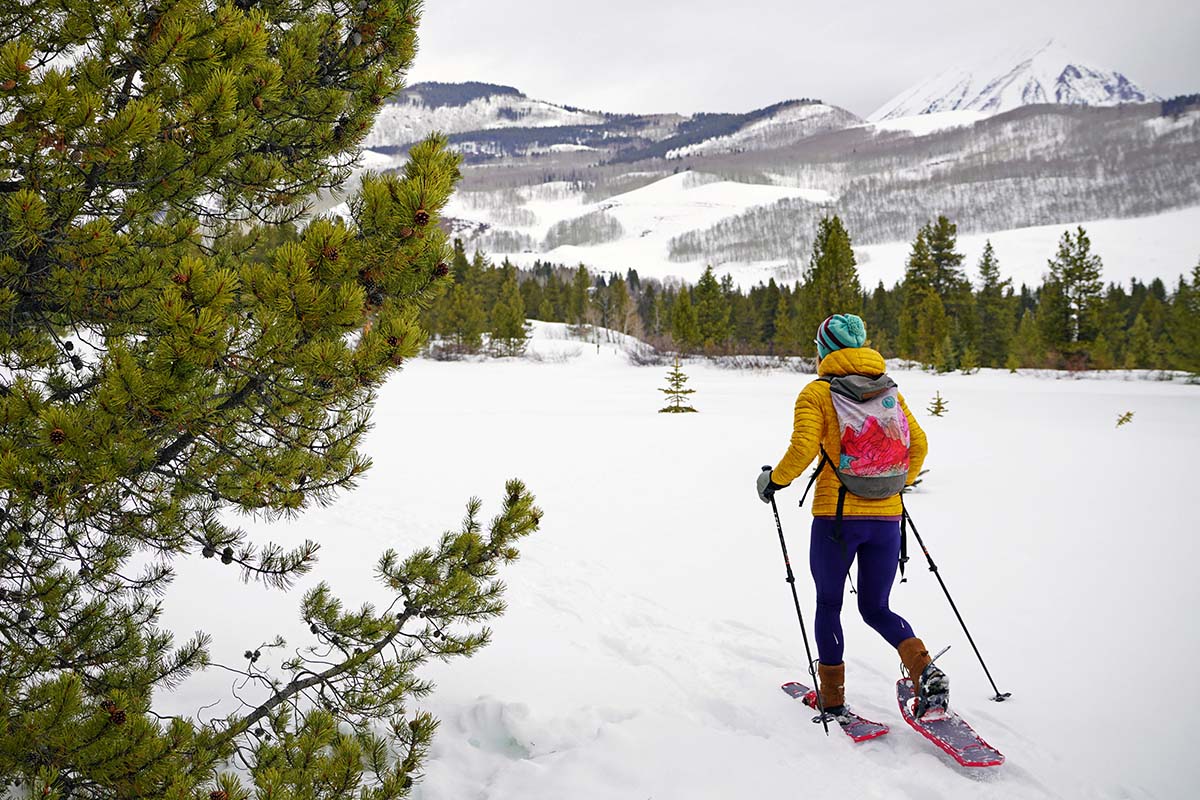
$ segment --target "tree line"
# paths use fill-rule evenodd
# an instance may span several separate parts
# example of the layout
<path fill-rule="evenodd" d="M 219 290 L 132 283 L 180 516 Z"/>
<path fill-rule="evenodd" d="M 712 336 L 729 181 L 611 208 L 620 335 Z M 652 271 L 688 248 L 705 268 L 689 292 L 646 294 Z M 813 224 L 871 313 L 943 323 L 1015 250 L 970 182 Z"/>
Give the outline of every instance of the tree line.
<path fill-rule="evenodd" d="M 1094 369 L 1177 369 L 1200 374 L 1200 264 L 1170 288 L 1160 279 L 1104 284 L 1102 257 L 1094 251 L 1085 228 L 1064 231 L 1040 285 L 1015 287 L 1003 274 L 1001 259 L 989 241 L 970 275 L 957 248 L 957 225 L 943 215 L 926 223 L 914 234 L 902 281 L 865 290 L 861 284 L 850 234 L 840 218 L 835 215 L 820 219 L 813 234 L 811 256 L 799 279 L 790 284 L 772 279 L 743 290 L 729 275 L 718 278 L 710 266 L 695 284 L 640 277 L 634 268 L 622 275 L 538 261 L 527 271 L 506 261 L 493 265 L 480 250 L 469 259 L 461 241 L 455 242 L 451 288 L 425 310 L 423 321 L 433 338 L 434 352 L 449 356 L 487 351 L 500 355 L 517 355 L 525 348 L 525 319 L 595 326 L 640 338 L 662 351 L 709 355 L 758 354 L 785 356 L 813 356 L 813 331 L 831 313 L 857 313 L 866 320 L 872 346 L 888 357 L 906 358 L 940 370 L 972 371 L 980 367 Z"/>

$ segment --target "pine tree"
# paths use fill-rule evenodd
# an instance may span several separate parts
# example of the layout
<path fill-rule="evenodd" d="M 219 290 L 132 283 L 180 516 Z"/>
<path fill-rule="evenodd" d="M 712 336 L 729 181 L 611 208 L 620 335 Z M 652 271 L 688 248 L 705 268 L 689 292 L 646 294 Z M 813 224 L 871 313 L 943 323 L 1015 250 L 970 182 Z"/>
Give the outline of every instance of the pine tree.
<path fill-rule="evenodd" d="M 705 270 L 692 293 L 694 298 L 699 344 L 707 348 L 714 348 L 723 345 L 730 336 L 730 306 L 710 266 Z"/>
<path fill-rule="evenodd" d="M 918 232 L 911 249 L 906 266 L 905 278 L 902 284 L 897 346 L 902 357 L 928 362 L 932 346 L 927 333 L 923 336 L 920 330 L 924 314 L 932 305 L 929 296 L 939 301 L 934 282 L 936 270 L 928 244 L 926 227 L 922 227 Z"/>
<path fill-rule="evenodd" d="M 449 294 L 449 303 L 443 322 L 442 334 L 450 340 L 453 351 L 457 353 L 476 353 L 482 348 L 482 336 L 486 329 L 487 321 L 482 299 L 478 291 L 465 285 L 455 285 Z"/>
<path fill-rule="evenodd" d="M 937 391 L 928 408 L 928 411 L 931 415 L 939 417 L 944 416 L 948 411 L 948 403 L 940 394 L 940 390 Z"/>
<path fill-rule="evenodd" d="M 678 349 L 687 352 L 699 346 L 702 342 L 696 311 L 691 299 L 690 290 L 685 286 L 681 286 L 672 304 L 671 317 L 671 328 L 672 336 Z"/>
<path fill-rule="evenodd" d="M 935 222 L 926 224 L 925 230 L 932 266 L 931 282 L 933 290 L 945 301 L 959 293 L 968 283 L 961 267 L 964 256 L 957 251 L 957 225 L 944 216 L 939 216 Z"/>
<path fill-rule="evenodd" d="M 999 266 L 991 242 L 987 241 L 978 265 L 980 276 L 980 287 L 977 304 L 980 331 L 979 338 L 979 359 L 982 364 L 991 367 L 997 367 L 1004 363 L 1009 351 L 1009 345 L 1014 331 L 1013 304 L 1011 300 L 1011 279 L 1001 280 Z"/>
<path fill-rule="evenodd" d="M 805 334 L 801 326 L 799 315 L 793 310 L 791 297 L 785 292 L 781 291 L 775 316 L 776 322 L 776 333 L 774 341 L 776 352 L 782 356 L 794 356 L 804 353 L 807 345 L 810 354 L 812 338 L 805 340 Z"/>
<path fill-rule="evenodd" d="M 1139 313 L 1136 318 L 1129 332 L 1129 344 L 1126 351 L 1125 364 L 1125 369 L 1144 369 L 1153 368 L 1156 364 L 1155 343 L 1150 332 L 1150 328 L 1145 316 Z"/>
<path fill-rule="evenodd" d="M 1019 368 L 1038 368 L 1044 366 L 1046 358 L 1046 351 L 1040 332 L 1037 316 L 1034 311 L 1028 310 L 1023 315 L 1011 344 L 1009 360 L 1005 363 L 1011 369 Z"/>
<path fill-rule="evenodd" d="M 570 290 L 568 320 L 575 328 L 580 328 L 587 323 L 587 314 L 590 304 L 590 296 L 592 284 L 592 279 L 586 267 L 581 263 L 575 273 Z"/>
<path fill-rule="evenodd" d="M 507 356 L 519 356 L 524 352 L 528 338 L 524 301 L 520 292 L 515 271 L 507 277 L 502 285 L 497 303 L 492 312 L 491 341 L 493 348 L 500 354 Z"/>
<path fill-rule="evenodd" d="M 412 62 L 420 4 L 408 0 L 374 3 L 128 3 L 99 0 L 89 4 L 9 3 L 0 53 L 0 313 L 0 507 L 0 778 L 22 796 L 89 800 L 103 798 L 404 797 L 419 773 L 437 722 L 412 704 L 432 688 L 417 672 L 428 659 L 470 655 L 489 640 L 479 624 L 501 612 L 502 585 L 494 578 L 541 516 L 522 484 L 509 482 L 500 514 L 485 531 L 473 500 L 464 527 L 405 559 L 389 551 L 376 564 L 386 605 L 347 607 L 324 582 L 312 585 L 298 604 L 308 632 L 281 657 L 275 630 L 237 632 L 255 640 L 242 663 L 216 664 L 235 676 L 237 697 L 201 697 L 190 713 L 164 701 L 166 690 L 210 664 L 209 633 L 176 642 L 162 612 L 179 598 L 161 596 L 180 559 L 194 559 L 211 572 L 211 592 L 234 591 L 234 572 L 279 591 L 313 568 L 318 546 L 260 544 L 238 526 L 241 513 L 277 519 L 329 501 L 360 478 L 370 463 L 359 450 L 376 390 L 423 346 L 417 313 L 449 281 L 451 251 L 438 219 L 457 181 L 460 160 L 439 136 L 411 146 L 404 168 L 385 175 L 365 174 L 345 217 L 308 217 L 302 232 L 293 227 L 317 192 L 341 185 L 382 103 L 399 89 Z M 200 712 L 225 698 L 225 716 Z"/>
<path fill-rule="evenodd" d="M 819 223 L 809 263 L 804 276 L 807 305 L 801 319 L 801 326 L 814 332 L 824 319 L 833 314 L 849 314 L 862 315 L 863 295 L 856 266 L 856 259 L 849 236 L 839 216 L 824 217 Z"/>
<path fill-rule="evenodd" d="M 1045 289 L 1049 291 L 1046 305 L 1051 315 L 1046 319 L 1050 326 L 1044 328 L 1048 344 L 1065 354 L 1081 352 L 1079 344 L 1091 342 L 1097 334 L 1097 312 L 1103 286 L 1101 278 L 1102 262 L 1099 256 L 1091 252 L 1090 240 L 1082 227 L 1078 227 L 1075 234 L 1067 230 L 1061 238 L 1055 258 L 1049 261 L 1050 274 Z"/>
<path fill-rule="evenodd" d="M 674 413 L 697 412 L 695 408 L 691 406 L 688 396 L 695 393 L 694 389 L 684 388 L 688 378 L 682 371 L 680 360 L 677 354 L 674 361 L 672 369 L 668 372 L 667 381 L 667 388 L 660 388 L 659 391 L 667 395 L 668 405 L 660 409 L 658 413 Z"/>
<path fill-rule="evenodd" d="M 1188 371 L 1195 375 L 1200 375 L 1200 263 L 1192 271 L 1191 282 L 1181 278 L 1171 306 L 1169 335 L 1172 363 L 1176 368 Z"/>
<path fill-rule="evenodd" d="M 453 244 L 453 255 L 451 263 L 452 272 L 455 282 L 460 284 L 468 281 L 468 276 L 471 266 L 471 262 L 467 258 L 463 241 L 461 238 L 455 238 Z"/>

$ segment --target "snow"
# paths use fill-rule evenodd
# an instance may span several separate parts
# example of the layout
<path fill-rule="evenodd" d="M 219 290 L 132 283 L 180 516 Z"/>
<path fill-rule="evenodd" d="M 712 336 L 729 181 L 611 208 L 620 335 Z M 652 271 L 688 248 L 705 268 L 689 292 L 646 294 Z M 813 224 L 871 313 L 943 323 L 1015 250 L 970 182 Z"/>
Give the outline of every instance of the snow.
<path fill-rule="evenodd" d="M 1063 233 L 1082 224 L 1092 242 L 1092 250 L 1103 258 L 1103 281 L 1127 284 L 1133 277 L 1145 283 L 1160 277 L 1172 291 L 1180 275 L 1188 274 L 1200 260 L 1200 205 L 1147 217 L 1085 221 L 958 236 L 958 251 L 964 254 L 963 268 L 972 279 L 978 278 L 976 266 L 987 241 L 992 241 L 1003 277 L 1012 277 L 1015 287 L 1040 285 Z M 854 246 L 861 284 L 870 291 L 882 280 L 889 287 L 902 278 L 912 242 L 896 242 Z M 707 262 L 671 262 L 650 252 L 623 267 L 618 263 L 622 248 L 618 245 L 609 247 L 612 257 L 598 260 L 591 255 L 603 247 L 574 248 L 567 263 L 611 264 L 610 269 L 623 271 L 634 265 L 642 277 L 679 277 L 693 282 L 703 271 Z M 713 262 L 717 275 L 729 274 L 744 289 L 772 278 L 789 283 L 799 279 L 799 271 L 775 261 Z M 546 258 L 525 254 L 523 259 Z"/>
<path fill-rule="evenodd" d="M 993 114 L 1036 103 L 1056 103 L 1093 105 L 1115 105 L 1120 103 L 1156 101 L 1162 98 L 1137 85 L 1120 73 L 1112 70 L 1087 66 L 1063 45 L 1053 39 L 1031 52 L 1006 52 L 972 68 L 947 70 L 900 93 L 868 117 L 874 121 L 955 110 L 971 110 Z"/>
<path fill-rule="evenodd" d="M 732 134 L 710 138 L 684 147 L 671 150 L 664 157 L 669 160 L 693 156 L 706 156 L 757 148 L 777 147 L 797 141 L 818 131 L 843 127 L 852 116 L 844 110 L 819 103 L 796 103 L 785 107 L 767 117 L 754 121 Z"/>
<path fill-rule="evenodd" d="M 1147 217 L 1079 222 L 1087 231 L 1094 252 L 1103 258 L 1103 281 L 1126 284 L 1133 278 L 1146 282 L 1160 277 L 1172 290 L 1180 275 L 1188 274 L 1200 259 L 1200 205 Z M 1048 270 L 1047 263 L 1055 254 L 1059 240 L 1065 231 L 1075 229 L 1076 224 L 1058 224 L 979 234 L 960 235 L 957 250 L 965 255 L 963 266 L 970 277 L 977 278 L 976 266 L 988 239 L 995 249 L 1002 275 L 1012 278 L 1016 288 L 1025 283 L 1032 287 L 1040 284 Z M 863 287 L 872 288 L 881 280 L 888 286 L 903 278 L 905 264 L 911 249 L 911 241 L 855 247 Z"/>
<path fill-rule="evenodd" d="M 820 189 L 743 183 L 723 180 L 685 170 L 648 185 L 592 204 L 581 203 L 581 194 L 557 193 L 548 198 L 531 200 L 523 206 L 536 214 L 539 223 L 529 227 L 502 226 L 530 234 L 540 242 L 554 223 L 602 211 L 619 221 L 625 232 L 620 239 L 603 244 L 584 246 L 564 245 L 545 252 L 494 254 L 497 259 L 508 257 L 515 263 L 526 266 L 536 259 L 567 264 L 586 263 L 590 268 L 626 272 L 629 268 L 646 269 L 648 275 L 675 276 L 695 280 L 703 272 L 704 264 L 674 264 L 669 261 L 669 243 L 672 238 L 687 231 L 710 226 L 726 218 L 738 215 L 755 206 L 768 205 L 784 198 L 800 198 L 817 204 L 833 199 L 829 193 Z M 460 218 L 487 221 L 487 212 L 469 207 L 457 197 L 452 199 L 446 214 Z"/>
<path fill-rule="evenodd" d="M 521 127 L 521 128 L 595 124 L 605 121 L 601 114 L 569 109 L 520 95 L 501 94 L 478 98 L 464 105 L 431 107 L 415 98 L 405 102 L 394 102 L 386 104 L 381 108 L 373 127 L 364 141 L 366 147 L 402 145 L 422 139 L 434 130 L 449 134 L 490 129 Z"/>
<path fill-rule="evenodd" d="M 759 465 L 778 461 L 789 441 L 794 396 L 810 377 L 785 371 L 725 371 L 697 361 L 685 364 L 698 415 L 658 415 L 666 368 L 632 367 L 615 345 L 567 341 L 563 326 L 537 323 L 533 349 L 543 361 L 413 362 L 381 391 L 366 449 L 376 464 L 356 490 L 293 521 L 247 526 L 286 545 L 312 537 L 324 545 L 319 568 L 287 597 L 242 584 L 235 570 L 212 560 L 188 561 L 166 599 L 166 623 L 177 631 L 212 631 L 216 659 L 238 664 L 241 651 L 281 632 L 295 648 L 309 641 L 296 612 L 301 592 L 323 577 L 350 603 L 384 598 L 371 573 L 375 557 L 388 546 L 408 553 L 458 523 L 467 495 L 479 494 L 492 514 L 509 476 L 525 479 L 545 512 L 542 530 L 524 543 L 522 560 L 504 571 L 509 611 L 494 624 L 494 642 L 474 658 L 425 668 L 438 689 L 420 705 L 443 720 L 415 798 L 724 800 L 741 797 L 1182 799 L 1200 786 L 1200 767 L 1190 753 L 1191 713 L 1200 707 L 1200 636 L 1194 619 L 1200 588 L 1193 575 L 1200 548 L 1189 507 L 1200 428 L 1196 386 L 1140 380 L 1061 380 L 987 370 L 972 376 L 892 371 L 930 439 L 929 475 L 907 504 L 995 679 L 1012 700 L 999 705 L 935 581 L 914 545 L 908 583 L 896 586 L 892 604 L 932 647 L 953 646 L 939 662 L 952 679 L 952 706 L 1009 759 L 998 770 L 962 770 L 902 722 L 894 700 L 897 656 L 855 613 L 853 596 L 846 596 L 847 690 L 852 706 L 893 728 L 884 738 L 856 746 L 836 731 L 828 739 L 779 685 L 805 676 L 804 653 L 771 514 L 753 494 Z M 792 486 L 778 502 L 810 634 L 814 594 L 804 566 L 809 518 Z M 189 681 L 170 699 L 193 713 L 212 691 L 227 692 L 229 677 L 217 669 Z M 936 390 L 949 400 L 949 414 L 934 419 L 922 411 Z M 1115 416 L 1130 409 L 1134 421 L 1117 430 Z"/>
<path fill-rule="evenodd" d="M 878 132 L 900 132 L 919 137 L 958 127 L 969 127 L 988 116 L 982 112 L 971 110 L 955 110 L 909 116 L 890 118 L 871 123 L 867 126 Z"/>

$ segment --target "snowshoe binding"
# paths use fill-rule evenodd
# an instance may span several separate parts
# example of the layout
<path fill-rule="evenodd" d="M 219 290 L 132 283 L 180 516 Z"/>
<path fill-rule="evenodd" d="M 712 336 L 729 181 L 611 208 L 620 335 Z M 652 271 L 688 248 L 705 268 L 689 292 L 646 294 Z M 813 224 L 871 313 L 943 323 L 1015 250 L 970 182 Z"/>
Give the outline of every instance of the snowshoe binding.
<path fill-rule="evenodd" d="M 914 702 L 913 716 L 918 719 L 938 719 L 946 717 L 949 712 L 949 680 L 943 671 L 932 662 L 925 667 L 920 676 L 918 694 Z"/>

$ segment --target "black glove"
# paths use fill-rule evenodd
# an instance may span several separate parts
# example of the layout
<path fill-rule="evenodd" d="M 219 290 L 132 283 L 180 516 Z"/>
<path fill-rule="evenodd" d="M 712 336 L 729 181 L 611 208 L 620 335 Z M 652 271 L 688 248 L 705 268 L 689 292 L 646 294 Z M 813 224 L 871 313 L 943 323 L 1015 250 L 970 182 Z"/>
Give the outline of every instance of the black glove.
<path fill-rule="evenodd" d="M 771 479 L 771 468 L 765 465 L 757 480 L 757 490 L 759 498 L 765 503 L 770 503 L 775 492 L 780 489 L 785 488 L 785 486 L 774 483 Z"/>

